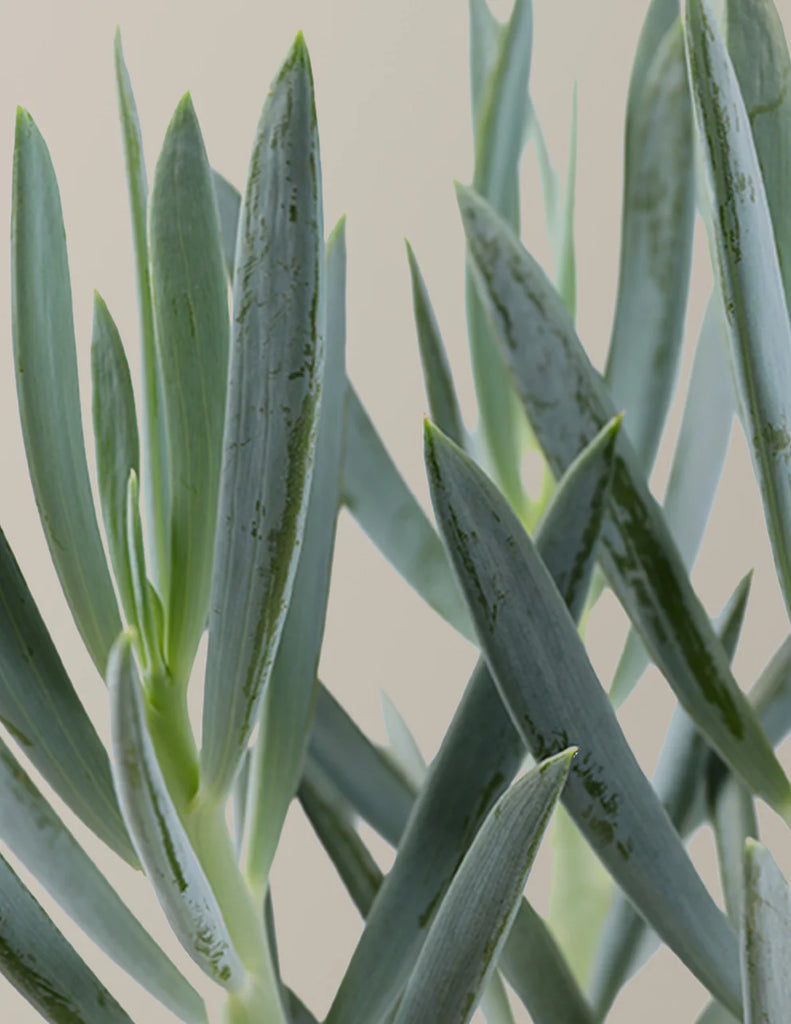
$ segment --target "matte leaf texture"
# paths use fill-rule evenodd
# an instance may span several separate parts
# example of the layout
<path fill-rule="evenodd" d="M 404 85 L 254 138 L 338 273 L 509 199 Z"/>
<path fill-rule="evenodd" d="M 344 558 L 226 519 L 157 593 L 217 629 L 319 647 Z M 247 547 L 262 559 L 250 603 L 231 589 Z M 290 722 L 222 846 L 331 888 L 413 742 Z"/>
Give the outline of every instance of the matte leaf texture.
<path fill-rule="evenodd" d="M 550 816 L 564 784 L 574 749 L 542 762 L 511 787 L 495 804 L 472 842 L 439 907 L 401 1001 L 394 1024 L 466 1024 L 472 1016 L 514 919 L 528 874 Z"/>
<path fill-rule="evenodd" d="M 292 589 L 308 503 L 319 409 L 319 389 L 324 358 L 323 309 L 320 288 L 324 262 L 319 151 L 311 69 L 304 41 L 299 35 L 273 84 L 261 114 L 241 213 L 234 286 L 234 312 L 214 572 L 212 580 L 201 759 L 202 787 L 219 798 L 228 792 L 241 756 L 254 729 L 259 705 L 271 672 Z"/>
<path fill-rule="evenodd" d="M 707 800 L 716 801 L 720 774 L 707 773 L 707 764 L 714 755 L 682 707 L 677 704 L 670 722 L 653 779 L 653 786 L 675 829 L 683 839 L 701 823 L 707 812 Z M 604 1019 L 623 984 L 657 949 L 659 940 L 625 895 L 617 892 L 600 936 L 598 954 L 590 988 L 591 998 L 599 1019 Z M 744 619 L 752 575 L 748 574 L 740 582 L 714 624 L 729 658 L 733 658 Z M 742 785 L 730 776 L 735 785 Z M 703 794 L 708 785 L 709 793 Z"/>
<path fill-rule="evenodd" d="M 788 168 L 791 161 L 791 97 L 788 92 L 791 62 L 782 24 L 774 0 L 725 0 L 725 20 L 727 44 L 746 109 L 760 166 L 773 226 L 778 258 L 787 305 L 791 294 L 791 210 L 787 201 Z"/>
<path fill-rule="evenodd" d="M 377 433 L 353 386 L 347 385 L 345 439 L 342 490 L 344 503 L 360 526 L 384 556 L 431 607 L 464 636 L 474 642 L 474 631 L 441 542 L 423 509 L 404 481 Z"/>
<path fill-rule="evenodd" d="M 665 519 L 687 570 L 691 569 L 697 556 L 725 462 L 735 411 L 735 403 L 730 373 L 726 360 L 723 315 L 717 295 L 709 300 L 695 351 L 683 416 L 662 508 Z M 637 632 L 630 632 L 610 688 L 611 699 L 617 708 L 631 692 L 651 660 Z"/>
<path fill-rule="evenodd" d="M 692 587 L 660 509 L 650 493 L 627 437 L 618 441 L 609 517 L 604 528 L 601 560 L 612 587 L 677 696 L 708 740 L 747 783 L 782 815 L 791 812 L 791 787 L 748 703 L 730 671 L 724 652 Z M 543 272 L 492 208 L 471 190 L 459 186 L 459 200 L 470 252 L 489 298 L 490 310 L 499 330 L 526 409 L 548 461 L 555 472 L 561 473 L 581 448 L 616 412 L 605 385 L 589 362 L 562 301 Z"/>
<path fill-rule="evenodd" d="M 397 847 L 415 797 L 413 787 L 403 774 L 396 771 L 381 752 L 374 747 L 328 690 L 319 684 L 308 750 L 309 759 L 315 762 L 327 777 L 352 805 L 357 813 L 391 845 Z"/>
<path fill-rule="evenodd" d="M 768 850 L 757 841 L 747 839 L 744 852 L 744 885 L 745 895 L 742 940 L 742 976 L 744 991 L 744 1024 L 780 1024 L 788 1019 L 788 1012 L 791 1005 L 791 975 L 788 971 L 788 963 L 791 956 L 791 894 L 787 883 Z"/>
<path fill-rule="evenodd" d="M 516 229 L 519 222 L 517 171 L 524 142 L 524 128 L 527 115 L 528 85 L 532 51 L 533 17 L 531 0 L 515 0 L 508 23 L 498 30 L 497 44 L 493 46 L 491 18 L 475 11 L 477 4 L 471 4 L 471 80 L 475 157 L 473 180 L 475 188 L 489 199 Z M 521 481 L 521 448 L 524 432 L 523 415 L 472 275 L 468 271 L 466 282 L 467 323 L 474 382 L 480 417 L 480 427 L 486 449 L 502 487 L 515 507 L 521 508 L 524 499 Z M 482 27 L 486 38 L 478 44 L 472 34 L 478 26 Z M 493 61 L 484 72 L 483 65 L 486 60 Z"/>
<path fill-rule="evenodd" d="M 233 283 L 240 211 L 241 207 L 241 196 L 237 189 L 222 175 L 217 170 L 212 170 L 212 179 L 220 226 L 223 252 L 228 280 Z"/>
<path fill-rule="evenodd" d="M 423 373 L 431 416 L 444 432 L 460 446 L 464 446 L 466 434 L 447 356 L 439 327 L 424 279 L 411 246 L 406 242 L 412 290 L 413 308 Z"/>
<path fill-rule="evenodd" d="M 50 1024 L 133 1024 L 132 1020 L 69 944 L 11 868 L 7 861 L 0 854 L 0 971 Z"/>
<path fill-rule="evenodd" d="M 237 989 L 245 982 L 245 971 L 233 947 L 215 895 L 181 822 L 167 789 L 147 727 L 141 687 L 130 636 L 124 633 L 114 645 L 108 669 L 114 761 L 113 775 L 120 803 L 138 854 L 172 929 L 192 959 L 212 978 L 228 988 Z"/>
<path fill-rule="evenodd" d="M 737 784 L 722 787 L 715 798 L 711 800 L 710 815 L 714 830 L 723 892 L 728 915 L 735 928 L 739 928 L 743 905 L 743 857 L 745 840 L 758 838 L 758 825 L 753 801 L 750 792 L 744 787 Z M 721 762 L 709 765 L 712 773 L 727 771 Z"/>
<path fill-rule="evenodd" d="M 140 329 L 140 351 L 142 378 L 142 413 L 143 463 L 142 469 L 143 495 L 146 505 L 146 520 L 151 536 L 151 557 L 156 585 L 163 594 L 168 567 L 168 547 L 167 526 L 169 515 L 168 441 L 162 378 L 157 361 L 151 275 L 149 260 L 147 215 L 148 201 L 148 188 L 141 131 L 136 104 L 123 52 L 120 30 L 116 29 L 114 52 L 116 85 L 130 209 Z"/>
<path fill-rule="evenodd" d="M 740 994 L 735 977 L 736 939 L 703 885 L 653 791 L 634 758 L 565 607 L 539 555 L 502 496 L 478 468 L 434 428 L 426 426 L 426 459 L 435 511 L 470 608 L 486 658 L 515 725 L 534 756 L 544 759 L 575 740 L 581 750 L 570 774 L 563 802 L 609 871 L 675 953 L 721 1001 L 733 1009 L 740 1005 Z"/>
<path fill-rule="evenodd" d="M 526 754 L 523 742 L 501 700 L 485 662 L 481 659 L 477 664 L 416 802 L 403 837 L 397 837 L 397 857 L 368 917 L 365 928 L 331 1008 L 326 1024 L 344 1024 L 348 1020 L 378 1024 L 393 1004 L 414 963 L 431 920 L 456 869 L 484 817 L 518 772 Z M 577 583 L 584 580 L 594 562 L 611 470 L 616 426 L 604 430 L 588 452 L 584 452 L 558 486 L 557 494 L 537 532 L 537 543 L 546 556 L 551 572 L 570 587 L 564 597 L 578 613 L 585 596 L 579 597 Z M 571 992 L 564 1000 L 570 1007 L 583 1002 L 569 974 L 546 980 L 570 983 Z M 528 993 L 538 979 L 529 975 L 517 979 L 522 991 Z M 356 808 L 357 802 L 342 778 L 335 784 Z"/>
<path fill-rule="evenodd" d="M 167 542 L 169 569 L 164 577 L 162 599 L 166 612 L 166 660 L 177 685 L 185 685 L 207 616 L 217 507 L 228 357 L 229 323 L 226 280 L 210 169 L 194 108 L 188 94 L 180 103 L 170 123 L 156 169 L 150 204 L 150 248 L 157 351 L 168 437 L 169 515 Z"/>
<path fill-rule="evenodd" d="M 262 710 L 260 730 L 251 765 L 247 855 L 248 875 L 263 891 L 288 808 L 298 787 L 307 746 L 316 693 L 318 667 L 326 617 L 340 493 L 346 377 L 345 368 L 346 314 L 346 260 L 345 227 L 342 220 L 331 234 L 326 246 L 326 347 L 313 477 L 293 590 Z"/>
<path fill-rule="evenodd" d="M 723 296 L 732 364 L 737 384 L 742 419 L 764 505 L 764 512 L 779 580 L 787 608 L 791 610 L 791 476 L 787 471 L 791 452 L 791 328 L 765 188 L 737 78 L 715 20 L 704 0 L 687 0 L 685 24 L 688 62 L 697 124 L 707 174 L 708 196 L 712 211 L 710 245 L 718 284 Z"/>
<path fill-rule="evenodd" d="M 126 506 L 127 488 L 130 472 L 140 473 L 140 450 L 133 390 L 129 369 L 120 335 L 104 301 L 95 292 L 91 349 L 92 395 L 92 413 L 95 443 L 97 473 L 102 514 L 112 567 L 127 624 L 137 625 L 134 596 L 126 537 Z"/>
<path fill-rule="evenodd" d="M 31 116 L 21 108 L 17 111 L 14 159 L 11 237 L 11 306 L 15 372 L 21 420 L 30 477 L 51 557 L 81 636 L 99 671 L 103 675 L 110 646 L 122 626 L 99 532 L 89 480 L 81 418 L 70 281 L 60 198 L 49 151 Z"/>
<path fill-rule="evenodd" d="M 69 915 L 101 949 L 166 1006 L 188 1024 L 206 1024 L 207 1018 L 203 1001 L 130 911 L 68 830 L 6 746 L 0 740 L 0 817 L 3 841 L 15 856 L 44 886 Z"/>
<path fill-rule="evenodd" d="M 385 691 L 380 691 L 380 700 L 389 748 L 388 753 L 407 777 L 417 791 L 424 782 L 427 769 L 426 762 L 412 732 L 403 716 Z"/>
<path fill-rule="evenodd" d="M 621 249 L 617 302 L 605 377 L 617 408 L 625 410 L 625 428 L 646 475 L 653 465 L 675 384 L 683 336 L 691 262 L 695 201 L 692 112 L 687 81 L 682 32 L 675 22 L 656 48 L 646 75 L 634 76 L 627 111 Z"/>
<path fill-rule="evenodd" d="M 138 864 L 115 797 L 107 753 L 80 701 L 65 670 L 4 535 L 0 530 L 0 722 L 49 784 L 89 828 L 130 864 Z"/>

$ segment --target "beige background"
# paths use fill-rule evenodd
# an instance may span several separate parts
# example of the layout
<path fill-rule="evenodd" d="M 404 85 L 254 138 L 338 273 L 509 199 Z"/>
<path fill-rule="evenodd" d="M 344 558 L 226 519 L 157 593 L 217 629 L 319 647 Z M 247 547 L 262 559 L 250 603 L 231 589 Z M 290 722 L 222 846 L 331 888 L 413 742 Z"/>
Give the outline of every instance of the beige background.
<path fill-rule="evenodd" d="M 403 235 L 412 241 L 430 288 L 470 419 L 474 420 L 463 317 L 461 233 L 451 182 L 471 179 L 466 4 L 447 0 L 374 4 L 360 0 L 300 0 L 284 3 L 115 3 L 0 0 L 0 193 L 0 222 L 8 225 L 14 109 L 18 102 L 30 109 L 50 146 L 61 188 L 69 245 L 82 379 L 86 408 L 91 288 L 101 291 L 130 346 L 137 336 L 129 227 L 112 70 L 112 29 L 120 23 L 137 98 L 150 172 L 170 114 L 183 90 L 191 88 L 212 163 L 241 185 L 258 114 L 271 78 L 298 28 L 304 29 L 313 60 L 320 125 L 327 229 L 344 211 L 349 216 L 349 369 L 407 480 L 426 502 L 420 438 L 424 400 L 411 316 Z M 612 314 L 618 255 L 623 118 L 629 70 L 645 4 L 628 0 L 595 4 L 573 0 L 536 0 L 533 92 L 555 161 L 564 168 L 573 77 L 579 84 L 578 292 L 580 333 L 597 366 L 603 362 Z M 322 672 L 330 685 L 374 738 L 384 740 L 378 691 L 385 688 L 411 723 L 427 757 L 435 753 L 475 654 L 421 605 L 345 516 L 339 528 L 338 557 Z M 273 880 L 285 975 L 318 1015 L 325 1012 L 360 930 L 356 916 L 299 812 L 291 814 Z M 756 567 L 753 596 L 736 665 L 739 678 L 749 684 L 788 629 L 763 534 L 761 514 L 742 437 L 736 436 L 695 581 L 707 607 L 716 612 L 747 568 Z M 7 250 L 0 248 L 0 520 L 71 673 L 101 729 L 107 729 L 103 688 L 79 644 L 47 555 L 24 464 L 13 382 L 9 315 Z M 614 1022 L 692 1020 L 706 994 L 666 952 L 631 985 L 611 1017 Z M 672 702 L 660 677 L 650 673 L 623 717 L 647 771 L 655 761 Z M 156 1022 L 170 1019 L 92 947 L 77 937 L 79 947 L 137 1020 Z M 605 600 L 589 631 L 595 663 L 606 679 L 617 658 L 624 627 L 618 610 Z M 525 238 L 539 258 L 547 258 L 535 169 L 530 155 L 525 162 Z M 102 860 L 144 917 L 167 936 L 143 883 L 106 857 Z M 705 245 L 699 236 L 689 330 L 698 325 L 710 278 Z M 22 1024 L 37 1017 L 0 978 L 0 1020 Z M 791 844 L 768 812 L 763 817 L 771 846 L 788 870 Z M 529 886 L 539 908 L 547 907 L 548 867 L 543 855 Z M 702 834 L 693 847 L 716 890 L 709 837 Z M 42 901 L 71 937 L 76 933 L 48 898 Z M 666 457 L 655 475 L 658 494 L 666 477 Z M 791 25 L 791 0 L 779 0 L 786 23 Z M 680 416 L 676 402 L 669 429 L 671 444 Z M 494 10 L 504 17 L 510 4 L 498 0 Z M 85 844 L 102 859 L 103 853 L 89 836 Z"/>

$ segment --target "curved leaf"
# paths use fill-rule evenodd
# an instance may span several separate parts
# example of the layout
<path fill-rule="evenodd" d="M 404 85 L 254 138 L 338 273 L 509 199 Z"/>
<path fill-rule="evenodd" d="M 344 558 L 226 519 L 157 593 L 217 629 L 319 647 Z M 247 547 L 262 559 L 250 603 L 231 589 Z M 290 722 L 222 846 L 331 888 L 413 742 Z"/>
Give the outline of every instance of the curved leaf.
<path fill-rule="evenodd" d="M 69 915 L 101 949 L 166 1006 L 188 1024 L 207 1024 L 206 1010 L 201 998 L 133 915 L 68 830 L 6 746 L 0 740 L 0 833 L 3 841 L 18 859 L 38 879 Z"/>
<path fill-rule="evenodd" d="M 782 1024 L 788 1017 L 788 1010 L 791 1005 L 791 975 L 786 968 L 791 956 L 791 892 L 786 881 L 768 850 L 756 840 L 747 839 L 744 851 L 744 888 L 745 894 L 742 939 L 742 978 L 744 990 L 744 1024 Z"/>
<path fill-rule="evenodd" d="M 213 979 L 226 987 L 238 989 L 245 981 L 245 971 L 233 947 L 215 895 L 181 822 L 167 789 L 147 727 L 140 683 L 129 635 L 123 634 L 113 647 L 108 669 L 113 750 L 113 775 L 120 803 L 139 857 L 175 934 L 193 960 Z"/>
<path fill-rule="evenodd" d="M 404 835 L 399 838 L 396 859 L 379 894 L 327 1018 L 327 1024 L 344 1024 L 348 1019 L 363 1024 L 378 1024 L 391 1008 L 414 963 L 431 920 L 456 869 L 488 810 L 514 777 L 525 757 L 524 745 L 501 700 L 485 662 L 481 658 L 474 671 L 408 821 Z M 559 484 L 555 501 L 537 532 L 537 542 L 549 561 L 551 572 L 571 586 L 566 597 L 575 604 L 576 585 L 593 565 L 612 467 L 616 428 L 608 427 Z M 341 782 L 337 787 L 347 796 L 349 788 Z M 530 991 L 529 975 L 522 989 Z"/>
<path fill-rule="evenodd" d="M 464 636 L 474 642 L 474 632 L 441 542 L 424 511 L 400 475 L 352 385 L 347 383 L 346 422 L 342 490 L 344 503 L 373 543 L 426 602 Z"/>
<path fill-rule="evenodd" d="M 136 865 L 137 861 L 116 801 L 107 753 L 80 701 L 65 670 L 4 535 L 0 529 L 0 721 L 43 777 L 89 828 L 130 864 Z"/>
<path fill-rule="evenodd" d="M 156 169 L 150 204 L 150 253 L 157 349 L 168 441 L 169 503 L 168 546 L 169 570 L 163 577 L 163 601 L 166 611 L 166 659 L 175 681 L 185 686 L 208 610 L 220 467 L 227 370 L 229 325 L 226 282 L 210 168 L 194 108 L 188 94 L 179 104 L 170 123 Z"/>
<path fill-rule="evenodd" d="M 126 539 L 126 493 L 130 470 L 139 473 L 139 442 L 131 377 L 122 342 L 108 309 L 98 293 L 94 293 L 94 306 L 91 350 L 92 408 L 98 484 L 104 525 L 111 562 L 125 617 L 128 623 L 136 624 L 133 590 Z"/>
<path fill-rule="evenodd" d="M 518 908 L 521 895 L 549 818 L 566 780 L 571 759 L 577 751 L 571 749 L 542 762 L 507 790 L 488 814 L 465 855 L 441 903 L 407 985 L 394 1024 L 410 1024 L 417 1021 L 441 1021 L 445 1024 L 466 1024 L 472 1016 L 485 985 L 494 967 Z"/>
<path fill-rule="evenodd" d="M 791 610 L 791 476 L 788 471 L 791 448 L 791 330 L 767 198 L 747 114 L 731 61 L 714 19 L 703 0 L 687 0 L 685 24 L 688 63 L 697 124 L 707 175 L 708 195 L 712 210 L 710 246 L 726 313 L 728 337 L 744 427 L 761 493 L 776 569 L 787 607 Z"/>
<path fill-rule="evenodd" d="M 143 494 L 146 505 L 146 518 L 151 538 L 151 559 L 157 585 L 163 593 L 168 570 L 167 529 L 169 514 L 168 442 L 162 377 L 157 362 L 151 276 L 149 261 L 147 219 L 148 190 L 141 131 L 135 100 L 123 53 L 120 29 L 116 29 L 114 55 L 116 84 L 130 208 L 141 340 L 143 465 Z"/>
<path fill-rule="evenodd" d="M 242 198 L 237 189 L 216 170 L 212 170 L 212 180 L 218 212 L 226 271 L 229 281 L 233 284 L 237 238 Z"/>
<path fill-rule="evenodd" d="M 288 808 L 298 787 L 308 741 L 315 700 L 318 666 L 325 625 L 340 494 L 340 479 L 343 443 L 343 416 L 346 384 L 345 365 L 346 322 L 345 317 L 346 269 L 345 228 L 342 220 L 328 238 L 326 254 L 327 307 L 325 356 L 313 477 L 293 590 L 262 711 L 259 734 L 252 758 L 247 837 L 247 874 L 263 891 Z"/>
<path fill-rule="evenodd" d="M 0 854 L 0 971 L 50 1024 L 133 1024 L 131 1019 L 96 977 L 56 927 Z"/>
<path fill-rule="evenodd" d="M 429 425 L 426 436 L 426 459 L 435 510 L 496 683 L 515 725 L 534 756 L 544 758 L 575 739 L 581 752 L 570 774 L 563 802 L 608 870 L 685 964 L 729 1007 L 738 1007 L 741 998 L 735 979 L 737 952 L 734 935 L 705 889 L 625 739 L 571 619 L 545 567 L 520 524 L 490 480 L 458 449 Z"/>
<path fill-rule="evenodd" d="M 108 652 L 121 627 L 117 604 L 99 532 L 89 480 L 81 418 L 71 292 L 63 219 L 57 183 L 48 148 L 29 114 L 20 108 L 17 113 L 14 160 L 11 237 L 11 304 L 15 370 L 22 428 L 32 485 L 50 553 L 78 629 L 100 673 L 104 673 Z"/>
<path fill-rule="evenodd" d="M 692 586 L 656 501 L 652 498 L 627 437 L 619 438 L 610 512 L 604 528 L 601 561 L 615 592 L 685 709 L 725 760 L 782 815 L 791 812 L 791 787 L 746 699 L 732 675 L 724 651 Z M 459 187 L 459 199 L 470 251 L 489 298 L 490 306 L 524 403 L 548 461 L 556 473 L 562 472 L 578 451 L 616 412 L 606 387 L 589 362 L 562 301 L 543 272 L 496 213 L 470 190 Z"/>
<path fill-rule="evenodd" d="M 319 153 L 311 69 L 304 41 L 299 35 L 272 86 L 261 115 L 240 220 L 237 268 L 234 279 L 234 313 L 217 532 L 211 592 L 201 766 L 203 788 L 219 799 L 227 793 L 255 724 L 260 701 L 270 676 L 292 589 L 308 503 L 319 409 L 319 389 L 324 355 L 323 306 L 320 289 L 324 260 Z"/>

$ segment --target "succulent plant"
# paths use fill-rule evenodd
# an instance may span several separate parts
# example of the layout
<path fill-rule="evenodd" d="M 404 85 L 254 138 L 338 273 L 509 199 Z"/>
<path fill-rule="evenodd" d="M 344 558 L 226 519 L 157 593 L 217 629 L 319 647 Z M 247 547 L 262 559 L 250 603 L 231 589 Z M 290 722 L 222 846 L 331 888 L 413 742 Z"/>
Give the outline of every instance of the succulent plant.
<path fill-rule="evenodd" d="M 76 624 L 109 696 L 110 736 L 101 737 L 78 696 L 4 535 L 0 552 L 0 970 L 47 1021 L 113 1024 L 134 1019 L 52 922 L 13 866 L 22 865 L 97 945 L 160 1001 L 162 1019 L 230 1024 L 307 1024 L 317 1019 L 281 977 L 269 878 L 288 808 L 298 800 L 365 923 L 324 1024 L 466 1024 L 478 1009 L 491 1024 L 511 1024 L 521 1012 L 538 1024 L 592 1024 L 606 1019 L 622 987 L 663 941 L 713 997 L 700 1021 L 787 1021 L 790 1010 L 791 900 L 786 880 L 758 836 L 758 798 L 791 826 L 791 784 L 773 749 L 791 728 L 791 647 L 787 639 L 748 692 L 731 671 L 751 586 L 746 576 L 712 620 L 688 576 L 710 512 L 735 417 L 750 447 L 781 591 L 791 611 L 791 322 L 791 223 L 784 192 L 791 151 L 788 47 L 773 0 L 727 0 L 717 15 L 701 0 L 651 0 L 635 57 L 627 107 L 621 262 L 610 349 L 603 375 L 594 368 L 575 330 L 576 280 L 574 230 L 576 105 L 565 183 L 554 172 L 529 86 L 534 19 L 530 0 L 515 0 L 507 22 L 497 21 L 484 0 L 470 0 L 470 71 L 475 158 L 472 186 L 456 186 L 466 243 L 466 311 L 479 423 L 468 431 L 425 277 L 407 244 L 416 329 L 431 418 L 425 422 L 425 460 L 436 528 L 402 478 L 345 370 L 346 255 L 343 219 L 325 236 L 318 129 L 308 48 L 298 35 L 264 102 L 243 191 L 212 170 L 189 94 L 176 107 L 148 191 L 139 120 L 118 34 L 115 63 L 136 265 L 142 379 L 133 386 L 126 348 L 105 301 L 96 293 L 90 358 L 96 486 L 91 483 L 83 433 L 64 222 L 54 170 L 44 138 L 26 110 L 17 111 L 11 236 L 14 367 L 29 471 L 50 554 Z M 384 704 L 390 747 L 372 744 L 318 676 L 339 509 L 345 508 L 424 601 L 479 650 L 477 662 L 437 754 L 427 767 L 396 706 Z M 683 348 L 696 210 L 707 226 L 715 280 L 695 354 L 670 480 L 661 506 L 647 483 L 663 436 Z M 40 778 L 113 854 L 144 874 L 195 971 L 178 968 L 70 831 L 35 780 Z M 617 714 L 653 661 L 679 701 L 653 781 L 646 779 Z M 536 147 L 554 266 L 550 277 L 520 241 L 520 164 L 526 143 Z M 608 588 L 633 624 L 614 676 L 604 687 L 586 650 L 587 617 Z M 555 868 L 548 920 L 524 897 L 525 882 L 553 813 Z M 684 845 L 704 823 L 714 829 L 726 907 L 722 911 Z M 365 822 L 396 851 L 383 874 L 358 823 Z M 521 473 L 526 452 L 540 460 L 542 483 L 530 493 Z M 198 737 L 186 699 L 198 691 L 203 709 Z"/>

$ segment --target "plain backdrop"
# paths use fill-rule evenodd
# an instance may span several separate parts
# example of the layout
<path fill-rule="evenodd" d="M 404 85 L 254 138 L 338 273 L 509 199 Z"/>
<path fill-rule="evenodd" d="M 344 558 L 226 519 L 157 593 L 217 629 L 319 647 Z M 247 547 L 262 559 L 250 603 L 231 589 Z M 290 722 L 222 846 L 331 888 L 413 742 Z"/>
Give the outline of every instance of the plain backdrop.
<path fill-rule="evenodd" d="M 451 181 L 471 179 L 472 154 L 468 91 L 467 4 L 442 0 L 380 4 L 355 0 L 198 4 L 177 0 L 120 3 L 79 0 L 0 4 L 0 221 L 9 224 L 14 113 L 17 102 L 31 111 L 50 147 L 61 190 L 69 249 L 86 427 L 92 288 L 103 294 L 133 355 L 138 341 L 132 258 L 112 64 L 113 29 L 120 24 L 141 119 L 150 176 L 170 115 L 183 91 L 191 89 L 212 164 L 241 187 L 257 119 L 271 79 L 298 29 L 304 30 L 313 62 L 322 150 L 326 228 L 347 213 L 349 372 L 408 482 L 427 505 L 420 439 L 425 406 L 414 332 L 403 237 L 411 241 L 428 282 L 470 424 L 475 417 L 463 313 L 463 243 Z M 632 57 L 646 4 L 643 0 L 536 0 L 532 91 L 555 163 L 564 169 L 573 81 L 580 89 L 577 215 L 578 319 L 581 336 L 596 366 L 603 366 L 613 311 L 618 258 L 624 112 Z M 421 604 L 344 514 L 341 520 L 322 672 L 327 683 L 374 739 L 384 741 L 379 693 L 385 689 L 406 716 L 427 758 L 435 753 L 474 660 L 474 651 Z M 359 934 L 360 922 L 298 809 L 289 818 L 272 879 L 284 975 L 317 1014 L 324 1014 Z M 788 629 L 766 542 L 761 511 L 742 436 L 736 430 L 713 518 L 693 577 L 711 613 L 718 611 L 742 574 L 754 567 L 753 591 L 735 671 L 744 685 L 750 684 Z M 14 389 L 10 328 L 7 249 L 0 252 L 0 521 L 81 696 L 105 736 L 107 727 L 106 693 L 79 642 L 48 557 L 25 467 Z M 666 950 L 627 989 L 611 1017 L 612 1021 L 692 1021 L 707 996 Z M 623 721 L 646 770 L 652 770 L 673 703 L 663 679 L 650 671 L 624 712 Z M 45 905 L 136 1020 L 165 1024 L 170 1018 L 75 931 L 48 898 Z M 76 830 L 145 920 L 173 948 L 160 912 L 141 878 L 132 876 L 76 825 Z M 588 630 L 594 662 L 606 682 L 615 665 L 626 628 L 619 610 L 605 598 Z M 539 259 L 548 260 L 536 169 L 530 153 L 523 164 L 524 238 Z M 699 230 L 688 327 L 694 337 L 708 292 L 710 273 L 705 241 Z M 0 1021 L 17 1024 L 39 1019 L 0 978 Z M 770 813 L 761 810 L 764 835 L 788 872 L 791 844 Z M 676 400 L 653 484 L 661 496 L 681 406 Z M 548 906 L 549 858 L 544 850 L 528 889 L 540 910 Z M 710 837 L 701 832 L 692 849 L 714 891 L 719 893 Z M 200 985 L 199 973 L 177 948 L 173 954 Z M 791 0 L 780 0 L 781 14 L 791 26 Z M 497 0 L 495 12 L 504 17 L 511 4 Z M 682 399 L 689 351 L 679 385 Z"/>

